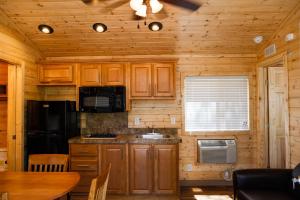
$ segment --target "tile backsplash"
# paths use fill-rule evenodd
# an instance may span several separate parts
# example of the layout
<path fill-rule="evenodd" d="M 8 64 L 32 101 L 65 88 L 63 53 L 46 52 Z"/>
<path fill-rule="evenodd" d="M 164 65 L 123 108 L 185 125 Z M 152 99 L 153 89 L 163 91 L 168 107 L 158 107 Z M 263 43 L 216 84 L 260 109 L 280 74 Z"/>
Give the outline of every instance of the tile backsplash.
<path fill-rule="evenodd" d="M 81 113 L 81 134 L 83 135 L 93 133 L 105 133 L 126 134 L 140 134 L 145 133 L 152 132 L 152 128 L 128 128 L 128 114 L 127 112 L 124 112 L 120 113 Z M 164 134 L 177 134 L 177 129 L 173 128 L 155 128 L 154 131 L 157 132 Z"/>

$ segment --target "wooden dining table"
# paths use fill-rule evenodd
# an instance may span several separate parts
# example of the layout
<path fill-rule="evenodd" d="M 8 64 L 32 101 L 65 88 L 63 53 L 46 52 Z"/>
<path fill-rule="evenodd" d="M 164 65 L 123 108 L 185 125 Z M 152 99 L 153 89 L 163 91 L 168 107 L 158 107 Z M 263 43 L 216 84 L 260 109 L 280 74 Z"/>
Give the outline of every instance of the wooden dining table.
<path fill-rule="evenodd" d="M 72 190 L 78 183 L 80 179 L 79 173 L 75 172 L 0 172 L 0 193 L 3 193 L 8 196 L 8 200 L 49 200 L 56 199 L 63 196 Z"/>

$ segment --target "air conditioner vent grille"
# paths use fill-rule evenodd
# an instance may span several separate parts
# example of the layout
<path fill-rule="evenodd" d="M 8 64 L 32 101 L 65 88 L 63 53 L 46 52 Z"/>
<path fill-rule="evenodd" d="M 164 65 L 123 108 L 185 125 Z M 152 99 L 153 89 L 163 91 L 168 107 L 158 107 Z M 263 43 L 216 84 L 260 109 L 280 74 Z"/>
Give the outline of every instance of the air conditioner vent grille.
<path fill-rule="evenodd" d="M 265 47 L 264 53 L 265 57 L 269 57 L 275 54 L 276 54 L 276 45 L 274 44 L 269 45 L 266 49 Z"/>

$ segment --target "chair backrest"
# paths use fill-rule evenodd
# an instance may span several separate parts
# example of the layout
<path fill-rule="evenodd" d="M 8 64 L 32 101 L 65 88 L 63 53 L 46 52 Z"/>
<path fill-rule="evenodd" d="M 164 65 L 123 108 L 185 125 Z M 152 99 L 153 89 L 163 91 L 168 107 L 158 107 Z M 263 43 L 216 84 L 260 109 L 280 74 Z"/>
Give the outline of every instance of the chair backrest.
<path fill-rule="evenodd" d="M 63 154 L 31 154 L 33 155 L 29 155 L 29 158 L 28 171 L 37 172 L 66 172 L 68 168 L 68 157 L 70 156 Z"/>
<path fill-rule="evenodd" d="M 104 170 L 102 174 L 92 180 L 89 195 L 88 200 L 105 200 L 106 198 L 107 185 L 108 183 L 110 170 L 111 168 L 111 164 L 109 164 L 109 166 Z"/>

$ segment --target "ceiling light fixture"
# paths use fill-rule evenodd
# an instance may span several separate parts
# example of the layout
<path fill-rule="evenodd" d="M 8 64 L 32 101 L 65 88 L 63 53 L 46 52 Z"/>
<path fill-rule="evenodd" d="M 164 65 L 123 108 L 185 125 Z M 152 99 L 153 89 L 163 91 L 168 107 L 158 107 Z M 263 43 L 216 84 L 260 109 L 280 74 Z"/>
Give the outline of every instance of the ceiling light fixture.
<path fill-rule="evenodd" d="M 46 34 L 50 34 L 54 32 L 53 28 L 48 25 L 44 24 L 42 24 L 38 26 L 38 28 L 41 32 Z"/>
<path fill-rule="evenodd" d="M 152 11 L 152 13 L 157 13 L 162 10 L 163 6 L 158 0 L 131 0 L 130 3 L 130 7 L 136 12 L 135 14 L 141 17 L 146 17 L 147 15 L 147 10 L 148 6 L 150 6 Z"/>
<path fill-rule="evenodd" d="M 94 24 L 93 25 L 93 29 L 97 32 L 102 33 L 107 31 L 107 26 L 105 24 L 101 23 L 96 23 Z"/>
<path fill-rule="evenodd" d="M 157 13 L 162 10 L 163 6 L 158 0 L 150 0 L 150 6 L 152 10 L 152 13 Z"/>
<path fill-rule="evenodd" d="M 256 44 L 260 44 L 263 40 L 263 36 L 257 36 L 253 39 Z"/>
<path fill-rule="evenodd" d="M 158 22 L 153 22 L 148 25 L 148 26 L 150 30 L 156 32 L 156 31 L 160 31 L 163 27 L 162 23 Z"/>

